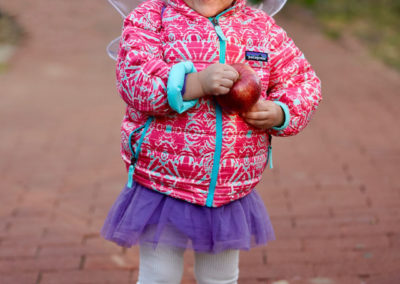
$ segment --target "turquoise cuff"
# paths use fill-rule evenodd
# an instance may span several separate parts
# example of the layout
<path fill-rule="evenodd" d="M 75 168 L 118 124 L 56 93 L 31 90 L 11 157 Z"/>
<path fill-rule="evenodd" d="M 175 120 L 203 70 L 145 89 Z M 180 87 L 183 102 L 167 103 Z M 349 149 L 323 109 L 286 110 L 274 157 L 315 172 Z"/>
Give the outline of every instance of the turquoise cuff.
<path fill-rule="evenodd" d="M 185 74 L 197 72 L 192 62 L 188 61 L 184 61 L 186 62 L 181 62 L 172 66 L 169 74 L 167 86 L 167 94 L 168 102 L 171 108 L 177 112 L 182 113 L 194 106 L 197 103 L 198 99 L 191 100 L 185 101 L 182 96 L 182 89 L 184 85 L 185 78 Z"/>
<path fill-rule="evenodd" d="M 284 113 L 285 117 L 284 123 L 281 126 L 277 127 L 273 127 L 271 128 L 278 131 L 283 130 L 289 125 L 290 121 L 290 114 L 288 106 L 286 104 L 279 101 L 272 101 L 275 103 L 279 105 L 282 109 Z"/>

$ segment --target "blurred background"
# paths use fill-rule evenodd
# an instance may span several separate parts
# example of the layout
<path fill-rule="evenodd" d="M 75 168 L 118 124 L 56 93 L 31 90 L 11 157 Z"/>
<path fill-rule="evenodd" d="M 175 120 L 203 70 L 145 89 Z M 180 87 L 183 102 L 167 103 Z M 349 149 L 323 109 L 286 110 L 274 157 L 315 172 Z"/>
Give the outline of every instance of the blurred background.
<path fill-rule="evenodd" d="M 400 23 L 400 0 L 363 0 L 355 1 L 337 0 L 333 1 L 323 0 L 289 0 L 290 5 L 306 8 L 321 25 L 322 31 L 330 38 L 339 40 L 345 37 L 354 37 L 358 40 L 360 44 L 367 46 L 371 53 L 373 55 L 380 59 L 388 65 L 400 70 L 400 35 L 399 31 Z"/>
<path fill-rule="evenodd" d="M 126 181 L 126 174 L 119 153 L 119 129 L 125 107 L 115 88 L 115 62 L 106 56 L 105 46 L 121 32 L 122 17 L 105 1 L 15 0 L 0 0 L 0 283 L 46 284 L 51 283 L 136 283 L 138 263 L 138 248 L 121 248 L 102 239 L 99 233 L 105 217 Z M 264 200 L 275 228 L 277 240 L 264 247 L 241 253 L 239 283 L 298 284 L 391 284 L 400 283 L 400 133 L 399 129 L 400 91 L 400 0 L 362 0 L 356 1 L 334 0 L 289 0 L 284 10 L 275 17 L 305 54 L 322 80 L 323 100 L 310 125 L 298 136 L 273 139 L 274 170 L 266 170 L 262 181 L 257 188 Z M 186 255 L 184 283 L 193 283 L 193 255 L 189 251 Z"/>

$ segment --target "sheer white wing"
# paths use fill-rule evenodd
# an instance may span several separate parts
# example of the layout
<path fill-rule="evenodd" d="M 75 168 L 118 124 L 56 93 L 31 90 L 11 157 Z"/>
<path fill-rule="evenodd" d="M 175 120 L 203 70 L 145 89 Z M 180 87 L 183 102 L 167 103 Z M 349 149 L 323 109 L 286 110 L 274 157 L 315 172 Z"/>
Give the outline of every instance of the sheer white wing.
<path fill-rule="evenodd" d="M 121 15 L 124 18 L 141 2 L 145 0 L 108 0 L 109 2 Z M 264 0 L 257 8 L 264 10 L 268 15 L 273 16 L 277 14 L 283 7 L 286 3 L 287 0 Z M 119 44 L 120 36 L 109 43 L 107 47 L 107 52 L 110 57 L 116 61 L 118 53 L 119 48 Z"/>
<path fill-rule="evenodd" d="M 123 18 L 124 18 L 137 6 L 140 1 L 141 0 L 108 0 L 111 5 L 120 13 Z"/>
<path fill-rule="evenodd" d="M 108 1 L 120 14 L 123 18 L 127 17 L 132 10 L 141 2 L 145 0 L 108 0 Z M 113 39 L 108 45 L 107 48 L 107 53 L 113 60 L 117 60 L 117 58 L 119 47 L 119 43 L 120 37 Z"/>
<path fill-rule="evenodd" d="M 272 17 L 278 13 L 283 7 L 286 4 L 287 0 L 265 0 L 257 7 L 260 9 L 264 11 L 270 16 Z"/>
<path fill-rule="evenodd" d="M 117 59 L 119 48 L 119 42 L 121 37 L 117 37 L 119 38 L 116 38 L 109 43 L 106 50 L 107 50 L 108 55 L 114 60 L 118 60 Z"/>

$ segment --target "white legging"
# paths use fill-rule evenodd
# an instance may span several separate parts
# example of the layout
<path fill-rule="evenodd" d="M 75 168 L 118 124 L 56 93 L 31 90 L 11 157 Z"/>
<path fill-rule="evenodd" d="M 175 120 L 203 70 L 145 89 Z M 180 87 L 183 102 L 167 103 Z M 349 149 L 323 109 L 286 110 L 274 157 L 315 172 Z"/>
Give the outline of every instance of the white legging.
<path fill-rule="evenodd" d="M 139 275 L 137 284 L 156 284 L 160 283 L 171 284 L 180 284 L 183 272 L 183 259 L 184 249 L 160 245 L 155 249 L 150 245 L 140 245 L 140 254 Z M 194 273 L 198 284 L 236 284 L 238 279 L 239 271 L 239 250 L 227 250 L 217 254 L 199 253 L 195 253 L 195 262 Z"/>

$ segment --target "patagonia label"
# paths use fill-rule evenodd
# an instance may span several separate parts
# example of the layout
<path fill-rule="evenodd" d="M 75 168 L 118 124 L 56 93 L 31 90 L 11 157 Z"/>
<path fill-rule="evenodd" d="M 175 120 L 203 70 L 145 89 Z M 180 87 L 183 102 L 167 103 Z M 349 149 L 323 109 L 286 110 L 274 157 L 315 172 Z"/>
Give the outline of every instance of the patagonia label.
<path fill-rule="evenodd" d="M 259 52 L 251 51 L 246 51 L 245 54 L 245 59 L 247 60 L 262 61 L 267 62 L 268 60 L 268 53 Z"/>

